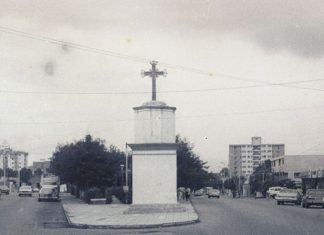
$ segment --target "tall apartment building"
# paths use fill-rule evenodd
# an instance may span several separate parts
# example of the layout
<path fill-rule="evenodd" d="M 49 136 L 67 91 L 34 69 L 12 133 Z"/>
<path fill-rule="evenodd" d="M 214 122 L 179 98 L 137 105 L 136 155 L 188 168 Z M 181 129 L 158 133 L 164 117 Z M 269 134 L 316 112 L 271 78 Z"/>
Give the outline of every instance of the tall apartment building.
<path fill-rule="evenodd" d="M 27 168 L 28 164 L 28 153 L 21 151 L 16 151 L 12 150 L 9 146 L 0 146 L 0 169 L 9 168 L 15 171 L 19 170 L 23 168 Z"/>
<path fill-rule="evenodd" d="M 264 161 L 269 159 L 270 160 L 277 157 L 281 156 L 285 154 L 285 148 L 284 144 L 263 144 L 261 141 L 261 137 L 252 137 L 252 141 L 251 144 L 231 145 L 229 147 L 229 170 L 230 176 L 243 176 L 247 177 L 251 175 L 256 168 Z"/>

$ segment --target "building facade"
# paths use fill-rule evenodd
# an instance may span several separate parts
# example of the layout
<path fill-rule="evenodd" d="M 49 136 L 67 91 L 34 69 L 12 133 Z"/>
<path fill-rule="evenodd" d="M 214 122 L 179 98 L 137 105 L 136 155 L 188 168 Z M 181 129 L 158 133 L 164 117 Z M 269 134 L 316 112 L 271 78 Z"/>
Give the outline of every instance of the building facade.
<path fill-rule="evenodd" d="M 35 161 L 34 160 L 33 165 L 31 169 L 33 173 L 37 170 L 39 169 L 43 172 L 41 173 L 47 173 L 49 168 L 50 168 L 50 160 L 41 159 L 40 161 Z"/>
<path fill-rule="evenodd" d="M 261 137 L 252 137 L 251 144 L 247 144 L 231 145 L 229 147 L 229 170 L 230 176 L 240 176 L 249 177 L 253 172 L 260 164 L 266 160 L 271 160 L 274 158 L 281 156 L 285 154 L 285 144 L 265 144 L 261 142 Z"/>
<path fill-rule="evenodd" d="M 283 173 L 287 173 L 289 179 L 295 179 L 307 177 L 313 178 L 318 177 L 322 177 L 322 173 L 324 169 L 324 155 L 283 155 L 272 159 L 272 168 L 274 172 Z"/>
<path fill-rule="evenodd" d="M 0 149 L 0 169 L 9 168 L 15 171 L 21 170 L 23 168 L 27 168 L 28 166 L 28 153 L 21 151 L 16 151 L 12 150 L 9 146 L 1 146 Z"/>

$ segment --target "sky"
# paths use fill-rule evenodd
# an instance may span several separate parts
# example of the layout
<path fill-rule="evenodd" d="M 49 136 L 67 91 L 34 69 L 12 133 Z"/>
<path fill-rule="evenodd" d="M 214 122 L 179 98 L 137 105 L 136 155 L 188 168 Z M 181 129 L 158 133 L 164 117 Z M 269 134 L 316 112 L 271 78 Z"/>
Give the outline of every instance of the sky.
<path fill-rule="evenodd" d="M 113 144 L 124 151 L 126 142 L 131 143 L 134 137 L 133 108 L 151 99 L 151 82 L 148 77 L 142 78 L 141 71 L 150 69 L 150 60 L 158 61 L 158 70 L 167 70 L 168 76 L 157 78 L 157 99 L 176 107 L 176 132 L 190 141 L 194 146 L 194 150 L 213 172 L 227 165 L 229 144 L 250 144 L 252 136 L 262 136 L 262 143 L 285 144 L 287 154 L 324 154 L 324 2 L 320 0 L 274 0 L 270 1 L 262 0 L 176 0 L 130 0 L 126 1 L 94 0 L 30 0 L 26 1 L 12 0 L 0 0 L 0 121 L 0 143 L 8 143 L 13 149 L 29 152 L 29 164 L 43 158 L 49 158 L 57 145 L 81 139 L 88 134 L 106 140 L 107 145 Z"/>

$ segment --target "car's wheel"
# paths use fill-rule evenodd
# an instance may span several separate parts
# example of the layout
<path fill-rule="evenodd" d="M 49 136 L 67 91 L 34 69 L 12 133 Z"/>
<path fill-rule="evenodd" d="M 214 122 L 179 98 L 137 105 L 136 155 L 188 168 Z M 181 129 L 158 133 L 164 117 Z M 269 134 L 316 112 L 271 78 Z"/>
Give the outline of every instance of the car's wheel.
<path fill-rule="evenodd" d="M 310 205 L 307 203 L 305 203 L 305 208 L 309 208 Z"/>
<path fill-rule="evenodd" d="M 277 201 L 277 205 L 280 205 L 280 203 L 281 202 Z"/>

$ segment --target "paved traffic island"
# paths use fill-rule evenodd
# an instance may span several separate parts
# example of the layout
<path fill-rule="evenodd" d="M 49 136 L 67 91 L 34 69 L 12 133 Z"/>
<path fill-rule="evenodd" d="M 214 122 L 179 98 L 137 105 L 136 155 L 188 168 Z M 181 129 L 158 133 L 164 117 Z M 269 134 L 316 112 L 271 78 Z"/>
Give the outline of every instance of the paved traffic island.
<path fill-rule="evenodd" d="M 191 203 L 185 202 L 175 205 L 162 205 L 156 206 L 152 205 L 142 206 L 144 205 L 138 206 L 122 204 L 91 205 L 89 205 L 71 195 L 62 195 L 62 205 L 67 219 L 71 227 L 80 228 L 147 228 L 162 227 L 182 225 L 190 224 L 198 222 L 199 218 Z"/>

